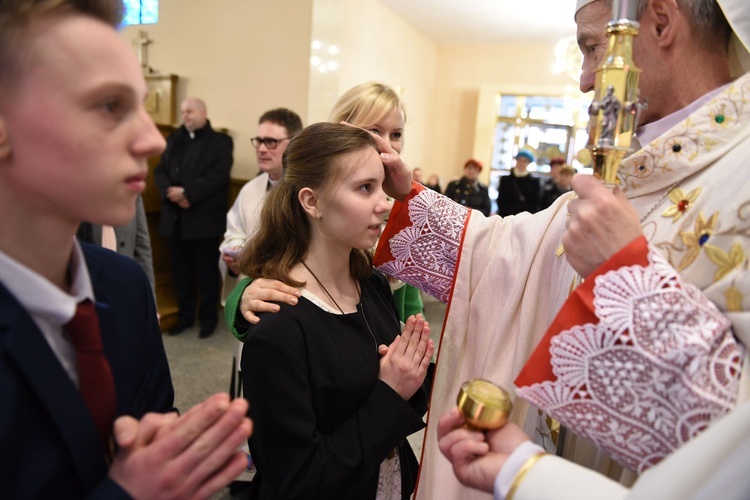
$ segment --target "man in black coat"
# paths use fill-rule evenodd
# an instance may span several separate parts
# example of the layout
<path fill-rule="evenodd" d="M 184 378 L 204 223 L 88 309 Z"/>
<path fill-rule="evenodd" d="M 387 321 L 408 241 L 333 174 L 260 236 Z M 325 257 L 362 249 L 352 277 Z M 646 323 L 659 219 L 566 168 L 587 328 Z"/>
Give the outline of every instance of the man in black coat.
<path fill-rule="evenodd" d="M 499 215 L 504 217 L 526 211 L 532 213 L 539 211 L 541 198 L 541 190 L 539 179 L 533 176 L 527 169 L 528 165 L 534 162 L 534 155 L 525 150 L 521 150 L 516 156 L 515 168 L 512 168 L 509 175 L 500 178 L 497 202 Z"/>
<path fill-rule="evenodd" d="M 227 135 L 213 130 L 207 116 L 206 104 L 199 99 L 189 98 L 182 101 L 181 110 L 183 125 L 168 138 L 166 150 L 153 174 L 162 198 L 162 209 L 159 232 L 168 237 L 179 310 L 177 325 L 168 333 L 175 335 L 181 333 L 193 325 L 195 317 L 196 297 L 199 293 L 200 338 L 212 335 L 218 322 L 218 307 L 220 292 L 220 276 L 217 264 L 219 257 L 218 247 L 225 229 L 230 173 L 233 161 L 233 140 Z"/>

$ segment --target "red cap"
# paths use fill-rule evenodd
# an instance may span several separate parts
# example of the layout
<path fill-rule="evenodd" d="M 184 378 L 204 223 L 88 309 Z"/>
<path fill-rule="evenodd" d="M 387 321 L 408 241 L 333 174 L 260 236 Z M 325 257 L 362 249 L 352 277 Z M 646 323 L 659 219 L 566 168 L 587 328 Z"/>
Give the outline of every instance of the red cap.
<path fill-rule="evenodd" d="M 483 163 L 476 159 L 471 159 L 467 160 L 465 164 L 464 163 L 464 168 L 465 168 L 470 165 L 473 164 L 477 166 L 480 172 L 481 172 L 483 168 Z"/>
<path fill-rule="evenodd" d="M 550 158 L 549 163 L 550 166 L 559 165 L 563 165 L 565 162 L 565 158 L 561 156 L 557 156 L 557 157 Z"/>

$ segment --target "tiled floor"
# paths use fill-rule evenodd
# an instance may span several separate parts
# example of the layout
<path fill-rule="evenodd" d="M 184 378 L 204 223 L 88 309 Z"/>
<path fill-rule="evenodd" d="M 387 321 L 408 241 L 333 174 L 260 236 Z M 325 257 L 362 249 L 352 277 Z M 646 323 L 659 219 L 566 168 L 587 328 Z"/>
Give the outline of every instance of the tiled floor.
<path fill-rule="evenodd" d="M 198 327 L 194 327 L 175 337 L 164 335 L 163 339 L 170 365 L 175 392 L 175 405 L 184 411 L 216 392 L 228 391 L 231 379 L 233 354 L 236 347 L 236 342 L 229 332 L 222 320 L 216 332 L 212 337 L 205 339 L 198 338 Z M 442 328 L 445 305 L 428 296 L 423 296 L 425 307 L 425 316 L 430 323 L 432 336 L 436 344 Z M 416 453 L 419 457 L 421 448 L 421 432 L 409 438 Z M 232 497 L 225 491 L 215 497 L 217 499 L 228 499 Z"/>

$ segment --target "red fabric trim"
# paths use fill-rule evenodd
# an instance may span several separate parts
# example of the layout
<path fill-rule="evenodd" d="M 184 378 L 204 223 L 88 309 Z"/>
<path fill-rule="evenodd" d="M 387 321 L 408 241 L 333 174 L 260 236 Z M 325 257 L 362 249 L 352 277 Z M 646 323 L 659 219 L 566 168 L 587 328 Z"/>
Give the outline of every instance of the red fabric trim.
<path fill-rule="evenodd" d="M 391 252 L 389 242 L 394 237 L 403 229 L 413 225 L 409 218 L 408 207 L 408 202 L 419 194 L 419 193 L 428 188 L 413 180 L 411 192 L 401 201 L 396 201 L 389 215 L 387 224 L 380 237 L 373 260 L 375 268 L 395 259 Z"/>
<path fill-rule="evenodd" d="M 551 340 L 556 335 L 577 325 L 590 324 L 596 324 L 600 321 L 595 315 L 593 302 L 594 296 L 593 291 L 596 277 L 625 266 L 639 265 L 644 267 L 648 265 L 648 243 L 644 236 L 635 239 L 597 269 L 570 295 L 527 362 L 522 369 L 515 381 L 516 387 L 522 387 L 545 381 L 555 381 L 556 377 L 552 370 L 550 355 Z"/>

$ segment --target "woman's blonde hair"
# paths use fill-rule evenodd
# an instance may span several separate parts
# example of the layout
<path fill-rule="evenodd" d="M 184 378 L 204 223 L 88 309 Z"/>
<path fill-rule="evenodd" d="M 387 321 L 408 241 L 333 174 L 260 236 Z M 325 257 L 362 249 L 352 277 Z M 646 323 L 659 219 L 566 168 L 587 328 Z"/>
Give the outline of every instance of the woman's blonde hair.
<path fill-rule="evenodd" d="M 343 94 L 334 105 L 329 117 L 329 122 L 338 123 L 342 121 L 361 126 L 374 124 L 395 110 L 401 111 L 404 115 L 404 121 L 406 121 L 406 115 L 403 103 L 394 89 L 381 83 L 366 83 L 355 86 Z"/>

